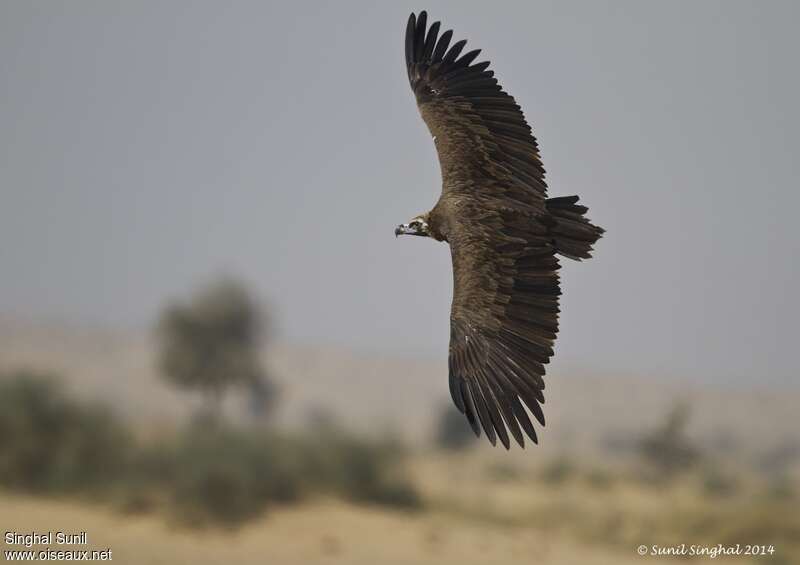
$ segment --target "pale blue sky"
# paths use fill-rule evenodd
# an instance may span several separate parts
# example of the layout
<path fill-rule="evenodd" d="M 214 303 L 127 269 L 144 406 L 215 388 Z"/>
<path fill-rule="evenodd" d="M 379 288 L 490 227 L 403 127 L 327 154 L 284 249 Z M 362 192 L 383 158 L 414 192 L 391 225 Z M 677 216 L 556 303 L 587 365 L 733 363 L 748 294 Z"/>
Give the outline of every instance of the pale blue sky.
<path fill-rule="evenodd" d="M 564 310 L 554 369 L 663 375 L 748 384 L 796 383 L 800 274 L 797 229 L 800 77 L 797 73 L 799 4 L 795 2 L 390 2 L 38 2 L 2 0 L 0 16 L 0 312 L 115 326 L 148 327 L 165 302 L 224 272 L 242 277 L 276 312 L 279 333 L 287 340 L 340 345 L 359 350 L 428 357 L 446 355 L 451 274 L 447 247 L 419 238 L 394 239 L 393 226 L 432 206 L 438 196 L 440 180 L 434 150 L 405 80 L 402 37 L 408 12 L 425 8 L 492 61 L 501 83 L 519 100 L 539 138 L 552 195 L 580 194 L 595 221 L 609 230 L 592 261 L 564 267 Z"/>

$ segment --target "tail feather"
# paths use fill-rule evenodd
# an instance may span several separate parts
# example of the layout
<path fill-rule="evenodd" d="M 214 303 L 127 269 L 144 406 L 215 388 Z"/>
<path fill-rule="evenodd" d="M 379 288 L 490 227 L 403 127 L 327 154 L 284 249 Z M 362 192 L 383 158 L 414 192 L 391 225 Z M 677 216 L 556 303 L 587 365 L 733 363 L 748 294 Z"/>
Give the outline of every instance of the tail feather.
<path fill-rule="evenodd" d="M 605 231 L 603 228 L 593 225 L 585 215 L 589 208 L 577 204 L 579 196 L 569 196 L 546 199 L 546 206 L 549 213 L 548 227 L 556 252 L 561 255 L 578 261 L 591 258 L 592 247 Z"/>

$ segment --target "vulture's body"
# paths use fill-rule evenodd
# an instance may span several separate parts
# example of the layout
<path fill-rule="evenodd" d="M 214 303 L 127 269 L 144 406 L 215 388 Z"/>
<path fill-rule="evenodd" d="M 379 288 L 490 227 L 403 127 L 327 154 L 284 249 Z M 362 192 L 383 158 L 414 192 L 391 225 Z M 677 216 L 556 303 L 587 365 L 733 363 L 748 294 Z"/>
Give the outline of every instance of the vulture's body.
<path fill-rule="evenodd" d="M 479 436 L 482 428 L 493 445 L 498 437 L 509 448 L 509 433 L 524 447 L 523 431 L 536 443 L 536 433 L 525 408 L 544 426 L 542 410 L 545 366 L 549 361 L 558 328 L 559 297 L 558 254 L 575 259 L 589 258 L 592 246 L 604 232 L 585 218 L 586 208 L 577 204 L 578 196 L 547 199 L 547 188 L 535 138 L 515 100 L 501 89 L 487 62 L 472 64 L 480 51 L 470 51 L 459 58 L 466 41 L 450 44 L 452 31 L 439 35 L 439 21 L 427 28 L 427 14 L 422 11 L 418 18 L 411 14 L 406 31 L 405 52 L 408 77 L 420 111 L 434 139 L 442 173 L 442 193 L 434 209 L 397 228 L 396 234 L 422 235 L 450 243 L 454 282 L 449 353 L 449 380 L 452 399 Z"/>

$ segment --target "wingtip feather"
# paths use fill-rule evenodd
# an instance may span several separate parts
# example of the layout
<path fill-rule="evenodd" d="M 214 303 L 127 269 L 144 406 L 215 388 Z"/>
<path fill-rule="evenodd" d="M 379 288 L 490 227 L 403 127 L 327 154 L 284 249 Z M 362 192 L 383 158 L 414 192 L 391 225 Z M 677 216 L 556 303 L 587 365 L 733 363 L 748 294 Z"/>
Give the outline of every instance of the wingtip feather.
<path fill-rule="evenodd" d="M 413 63 L 413 56 L 414 34 L 416 26 L 416 15 L 412 12 L 408 19 L 405 37 L 405 55 L 407 68 Z"/>

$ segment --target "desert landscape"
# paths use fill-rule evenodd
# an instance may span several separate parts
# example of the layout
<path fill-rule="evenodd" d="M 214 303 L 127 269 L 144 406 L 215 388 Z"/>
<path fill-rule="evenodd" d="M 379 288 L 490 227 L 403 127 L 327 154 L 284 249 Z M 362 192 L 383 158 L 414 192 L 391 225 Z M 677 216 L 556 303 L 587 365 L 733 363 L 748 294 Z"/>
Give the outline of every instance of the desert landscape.
<path fill-rule="evenodd" d="M 800 524 L 796 506 L 799 453 L 794 411 L 800 397 L 793 391 L 720 389 L 685 382 L 664 382 L 648 377 L 557 375 L 548 382 L 548 422 L 538 446 L 506 451 L 478 443 L 459 450 L 444 449 L 436 440 L 437 422 L 448 395 L 441 363 L 365 356 L 331 349 L 272 344 L 263 353 L 263 361 L 282 394 L 273 419 L 258 426 L 315 433 L 314 426 L 326 419 L 360 437 L 391 436 L 407 453 L 397 471 L 417 489 L 422 505 L 409 509 L 349 501 L 323 493 L 286 504 L 279 503 L 235 527 L 187 527 L 160 513 L 90 496 L 44 496 L 7 490 L 1 495 L 0 524 L 4 531 L 56 531 L 68 528 L 86 531 L 93 549 L 112 548 L 115 561 L 126 563 L 372 563 L 378 560 L 389 563 L 631 563 L 666 557 L 639 557 L 638 545 L 717 547 L 756 543 L 775 547 L 769 562 L 793 564 L 799 554 Z M 173 432 L 190 422 L 200 400 L 167 384 L 158 374 L 154 334 L 71 327 L 51 322 L 24 322 L 6 317 L 0 327 L 0 374 L 25 367 L 60 375 L 72 397 L 110 405 L 146 442 Z M 667 479 L 651 476 L 636 444 L 647 430 L 657 430 L 677 404 L 691 409 L 685 428 L 686 440 L 703 454 L 700 463 Z M 225 417 L 246 427 L 246 395 L 232 393 L 225 403 Z M 719 563 L 761 563 L 767 556 L 716 556 Z M 741 418 L 757 403 L 761 417 Z M 709 557 L 682 557 L 699 562 Z"/>
<path fill-rule="evenodd" d="M 688 434 L 710 445 L 732 442 L 754 458 L 798 441 L 796 422 L 800 393 L 790 388 L 786 390 L 749 385 L 714 387 L 685 375 L 668 380 L 657 375 L 559 374 L 557 366 L 548 378 L 546 393 L 548 423 L 536 452 L 521 454 L 528 459 L 565 452 L 591 453 L 610 443 L 623 442 L 640 429 L 658 425 L 675 402 L 686 402 L 693 407 Z M 368 433 L 392 430 L 413 443 L 424 444 L 430 437 L 442 404 L 448 402 L 446 360 L 432 361 L 372 356 L 346 350 L 271 342 L 261 354 L 269 374 L 283 392 L 275 416 L 279 426 L 301 426 L 318 410 L 330 412 L 347 427 Z M 0 368 L 34 367 L 59 374 L 73 392 L 82 397 L 110 402 L 126 418 L 141 426 L 177 425 L 195 409 L 197 400 L 166 384 L 157 371 L 155 331 L 129 331 L 79 327 L 49 322 L 22 320 L 0 316 Z M 234 419 L 241 408 L 241 399 L 232 395 L 226 408 Z M 748 417 L 757 406 L 758 417 Z"/>

